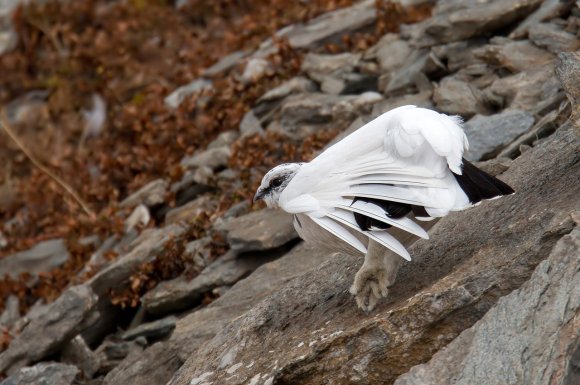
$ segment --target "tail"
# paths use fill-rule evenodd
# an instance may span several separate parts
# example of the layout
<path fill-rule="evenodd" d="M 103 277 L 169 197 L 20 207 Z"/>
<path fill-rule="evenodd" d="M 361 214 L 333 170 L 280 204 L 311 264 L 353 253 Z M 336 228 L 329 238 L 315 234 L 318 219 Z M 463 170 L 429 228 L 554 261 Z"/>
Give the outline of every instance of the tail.
<path fill-rule="evenodd" d="M 514 190 L 509 185 L 479 169 L 465 159 L 462 159 L 462 174 L 460 175 L 453 173 L 453 174 L 459 185 L 467 196 L 471 204 L 476 204 L 483 200 L 492 199 L 507 195 L 513 194 Z"/>

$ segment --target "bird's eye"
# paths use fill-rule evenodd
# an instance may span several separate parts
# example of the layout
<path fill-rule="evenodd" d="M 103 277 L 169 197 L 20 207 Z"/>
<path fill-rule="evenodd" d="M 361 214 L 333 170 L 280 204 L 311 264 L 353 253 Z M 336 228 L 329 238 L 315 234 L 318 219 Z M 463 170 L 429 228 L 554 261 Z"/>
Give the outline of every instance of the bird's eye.
<path fill-rule="evenodd" d="M 282 184 L 283 180 L 282 178 L 275 178 L 270 182 L 270 186 L 274 187 L 278 187 Z"/>

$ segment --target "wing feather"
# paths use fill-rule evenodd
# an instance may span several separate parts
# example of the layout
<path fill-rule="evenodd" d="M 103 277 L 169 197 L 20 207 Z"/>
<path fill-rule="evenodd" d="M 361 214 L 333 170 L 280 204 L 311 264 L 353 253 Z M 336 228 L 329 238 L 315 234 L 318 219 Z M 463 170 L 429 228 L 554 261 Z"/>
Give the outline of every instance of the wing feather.
<path fill-rule="evenodd" d="M 396 219 L 394 218 L 389 218 L 379 206 L 362 201 L 357 201 L 349 205 L 338 204 L 337 207 L 341 209 L 359 213 L 382 222 L 399 228 L 424 239 L 429 239 L 428 233 L 420 226 L 411 219 L 406 217 Z"/>
<path fill-rule="evenodd" d="M 356 222 L 352 213 L 347 211 L 337 211 L 327 214 L 328 217 L 340 223 L 342 223 L 372 239 L 401 256 L 407 260 L 411 260 L 410 255 L 403 245 L 391 235 L 383 231 L 362 231 Z"/>
<path fill-rule="evenodd" d="M 461 174 L 463 153 L 467 148 L 467 140 L 462 130 L 460 118 L 447 116 L 433 111 L 413 106 L 403 106 L 383 114 L 324 151 L 310 163 L 304 164 L 283 191 L 278 203 L 287 212 L 307 214 L 318 225 L 357 249 L 366 252 L 366 246 L 348 230 L 352 229 L 374 240 L 405 258 L 410 259 L 408 252 L 394 237 L 383 230 L 362 231 L 358 226 L 353 213 L 361 214 L 396 227 L 423 238 L 428 238 L 427 233 L 410 218 L 389 218 L 381 207 L 358 200 L 353 204 L 354 198 L 368 198 L 424 207 L 430 217 L 445 216 L 449 211 L 463 209 L 468 202 L 452 173 Z M 416 220 L 427 220 L 431 218 L 425 217 Z"/>
<path fill-rule="evenodd" d="M 319 226 L 342 240 L 350 245 L 364 254 L 366 254 L 367 250 L 366 246 L 357 238 L 343 227 L 328 217 L 322 217 L 318 218 L 313 216 L 309 217 Z"/>

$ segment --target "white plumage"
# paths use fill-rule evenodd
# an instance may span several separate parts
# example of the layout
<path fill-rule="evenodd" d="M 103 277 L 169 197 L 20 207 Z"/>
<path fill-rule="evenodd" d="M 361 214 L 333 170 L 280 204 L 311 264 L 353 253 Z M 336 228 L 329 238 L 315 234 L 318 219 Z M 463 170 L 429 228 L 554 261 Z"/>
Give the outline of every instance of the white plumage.
<path fill-rule="evenodd" d="M 385 113 L 329 148 L 309 163 L 303 165 L 281 194 L 277 205 L 289 213 L 302 213 L 314 218 L 328 218 L 340 225 L 355 224 L 350 228 L 357 229 L 353 213 L 355 207 L 350 206 L 352 199 L 345 201 L 346 197 L 365 197 L 423 206 L 432 217 L 445 216 L 449 211 L 462 209 L 469 205 L 468 198 L 461 190 L 450 170 L 460 174 L 463 152 L 467 147 L 467 140 L 459 124 L 460 120 L 433 111 L 412 106 L 404 106 Z M 395 239 L 381 239 L 377 242 L 390 249 L 400 250 L 401 257 L 408 255 Z M 380 207 L 372 204 L 367 204 L 375 213 L 375 218 L 404 229 L 402 224 L 389 222 L 385 213 L 379 214 Z M 362 234 L 370 238 L 374 235 L 359 230 Z M 326 220 L 327 229 L 333 225 Z M 337 221 L 336 215 L 342 219 Z M 366 253 L 366 248 L 360 252 Z"/>
<path fill-rule="evenodd" d="M 255 198 L 263 198 L 270 207 L 279 207 L 289 213 L 297 215 L 296 227 L 300 235 L 309 240 L 324 239 L 326 244 L 329 238 L 320 236 L 319 231 L 325 231 L 347 245 L 347 250 L 366 255 L 364 268 L 380 269 L 381 259 L 368 252 L 372 245 L 374 250 L 388 250 L 408 260 L 410 256 L 406 249 L 387 229 L 396 228 L 422 238 L 428 238 L 426 231 L 414 220 L 425 221 L 444 216 L 450 212 L 464 209 L 481 200 L 514 192 L 507 185 L 469 165 L 470 175 L 463 175 L 465 167 L 463 152 L 468 149 L 468 142 L 461 126 L 461 119 L 414 106 L 404 106 L 389 111 L 370 122 L 326 150 L 309 163 L 280 165 L 265 175 Z M 373 288 L 372 282 L 363 282 L 364 299 L 357 297 L 358 305 L 368 310 L 373 307 L 377 297 L 386 295 L 386 284 L 379 279 L 378 286 Z M 300 218 L 307 218 L 315 225 L 302 228 Z M 382 281 L 394 281 L 394 275 Z M 367 259 L 374 260 L 370 268 Z M 344 245 L 335 249 L 344 251 Z"/>

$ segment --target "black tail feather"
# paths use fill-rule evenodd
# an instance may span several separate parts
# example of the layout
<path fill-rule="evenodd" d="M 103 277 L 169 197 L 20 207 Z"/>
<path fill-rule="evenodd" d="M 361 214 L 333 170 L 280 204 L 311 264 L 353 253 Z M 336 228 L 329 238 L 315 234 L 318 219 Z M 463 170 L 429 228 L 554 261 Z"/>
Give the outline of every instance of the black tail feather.
<path fill-rule="evenodd" d="M 462 171 L 462 175 L 453 174 L 458 183 L 469 199 L 470 203 L 474 204 L 486 199 L 490 199 L 501 196 L 513 194 L 514 190 L 509 185 L 479 169 L 463 158 Z"/>

